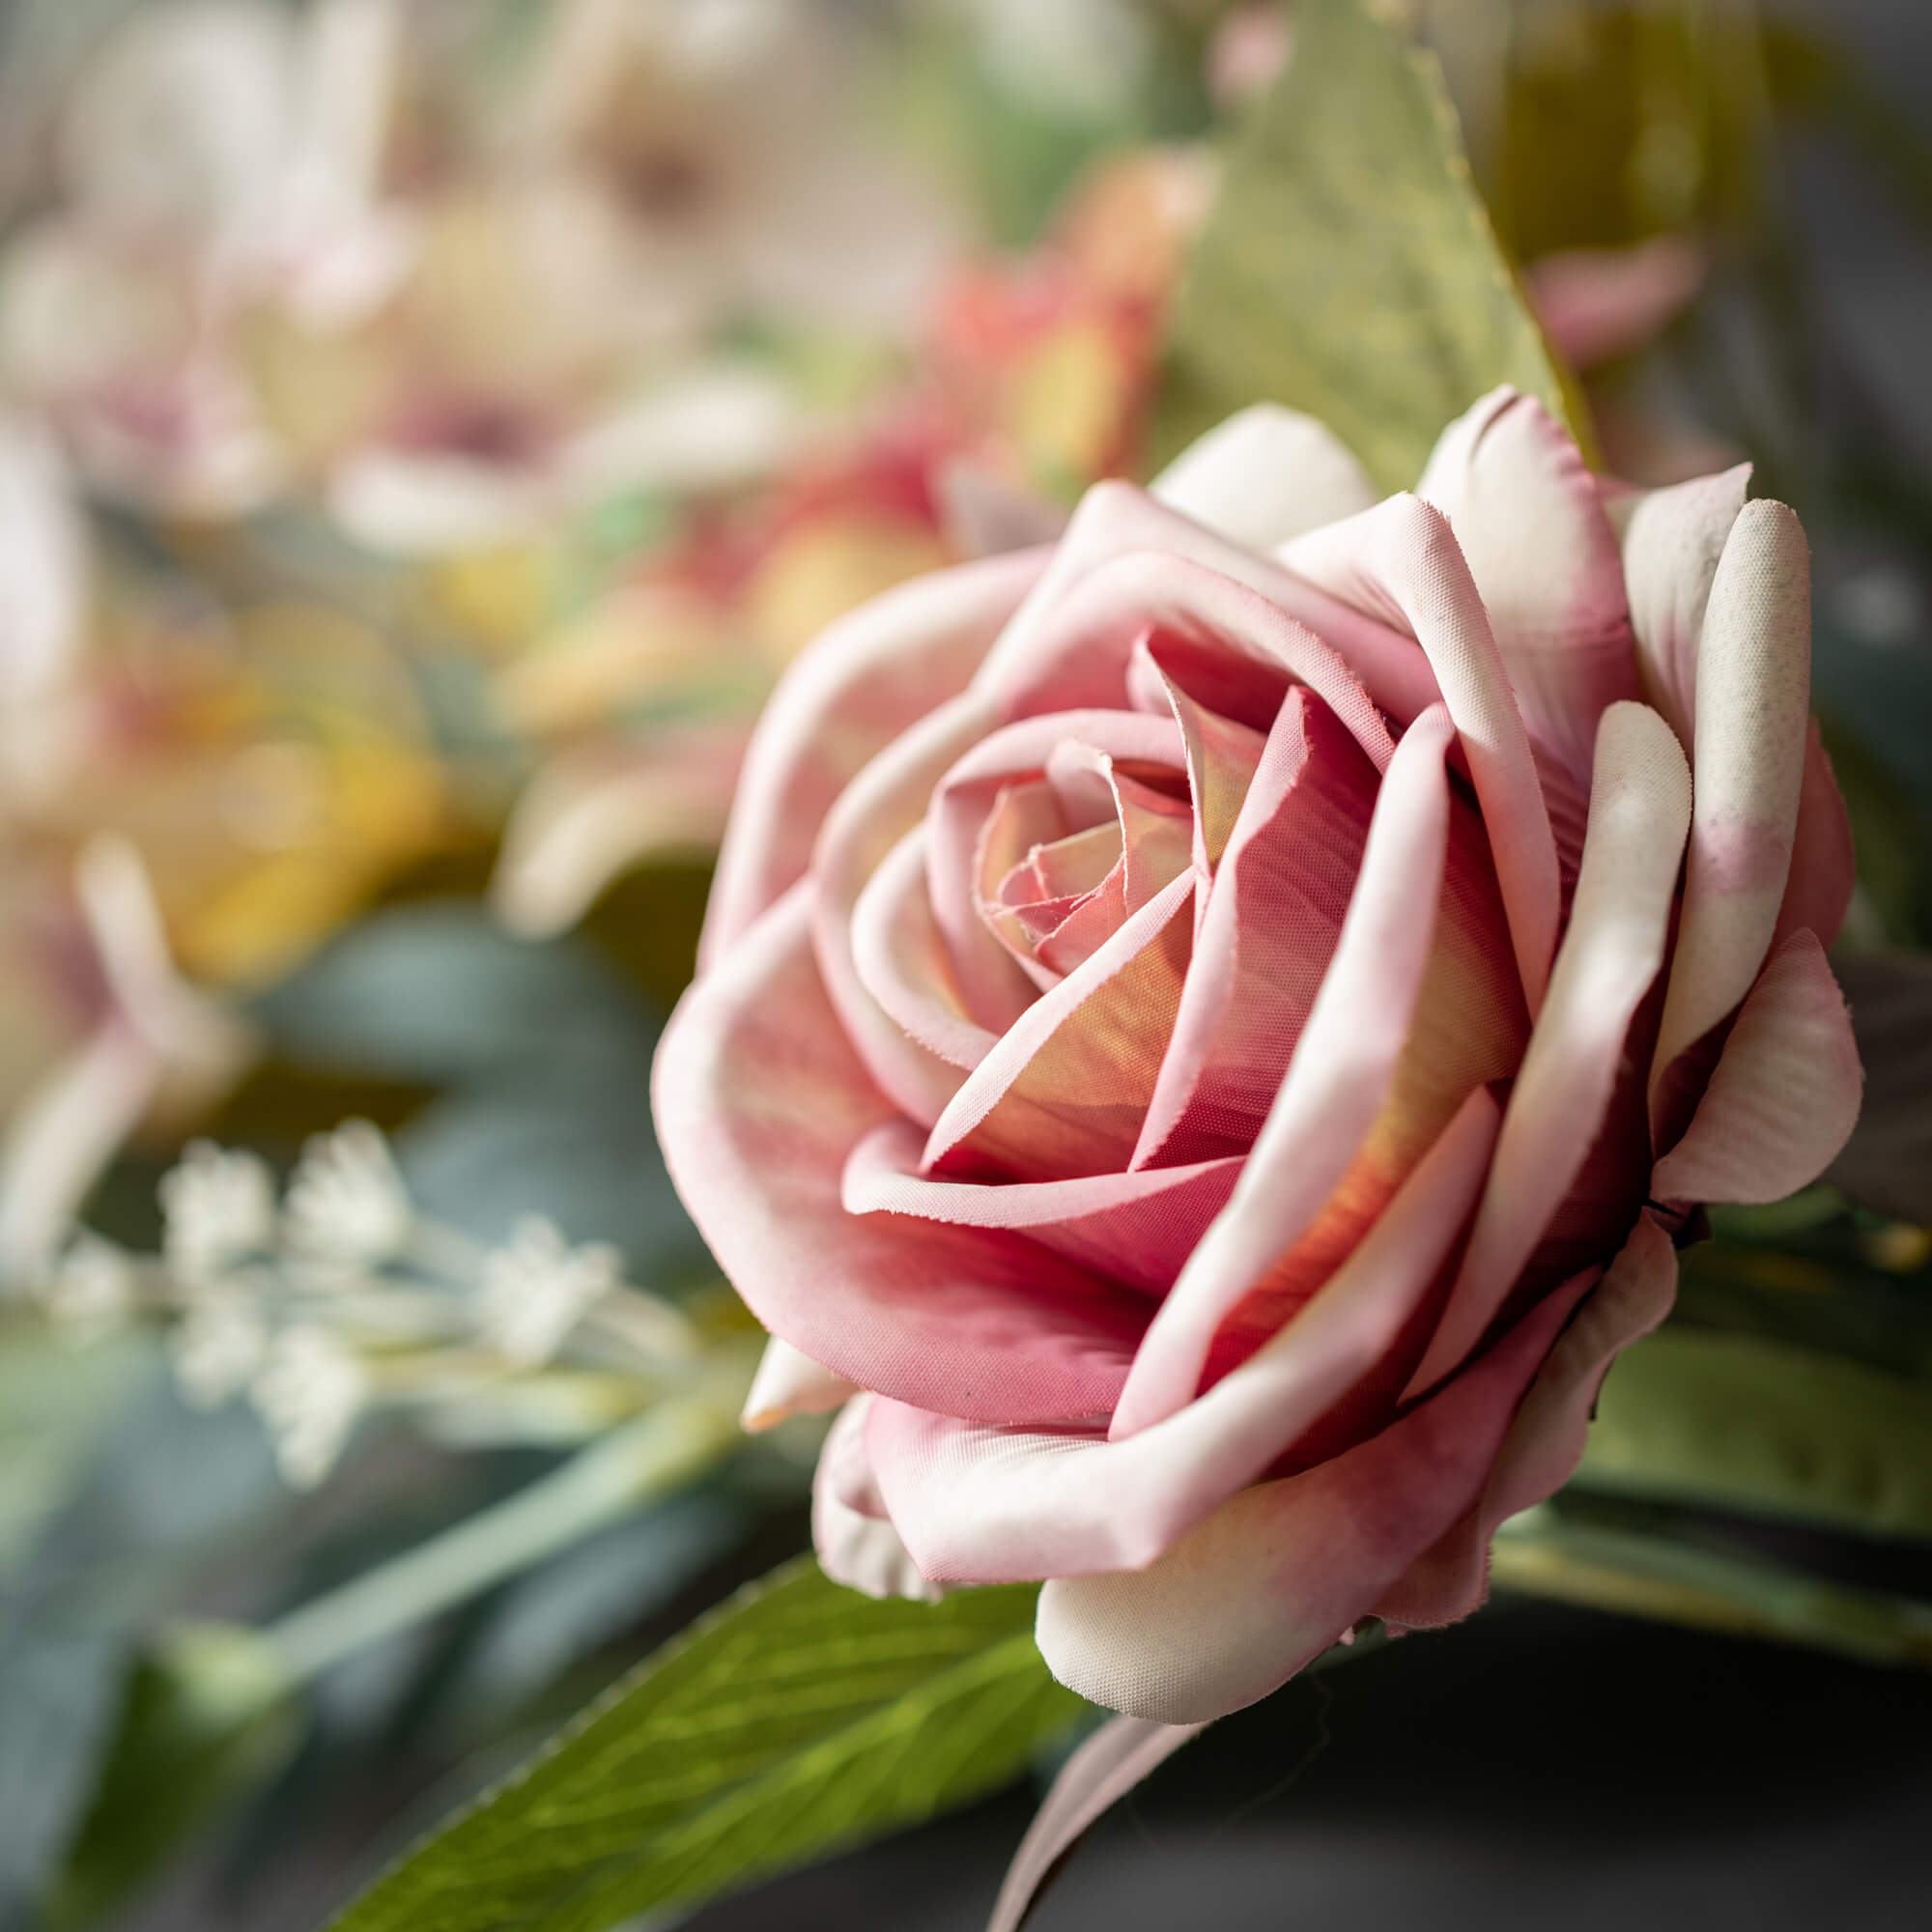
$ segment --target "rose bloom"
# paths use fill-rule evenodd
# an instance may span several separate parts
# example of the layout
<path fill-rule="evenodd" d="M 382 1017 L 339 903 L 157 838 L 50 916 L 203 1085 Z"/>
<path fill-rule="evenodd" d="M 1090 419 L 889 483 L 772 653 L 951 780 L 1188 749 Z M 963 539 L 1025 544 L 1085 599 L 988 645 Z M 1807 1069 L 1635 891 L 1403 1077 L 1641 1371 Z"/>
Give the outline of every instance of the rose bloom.
<path fill-rule="evenodd" d="M 1180 1725 L 1258 1699 L 1367 1615 L 1410 1628 L 1457 1619 L 1482 1601 L 1491 1531 L 1566 1480 L 1611 1357 L 1664 1317 L 1700 1203 L 1772 1201 L 1814 1178 L 1850 1133 L 1862 1075 L 1826 952 L 1853 885 L 1849 826 L 1808 711 L 1808 556 L 1793 512 L 1747 497 L 1745 468 L 1643 495 L 1595 477 L 1537 402 L 1501 389 L 1447 427 L 1415 492 L 1378 502 L 1354 459 L 1313 420 L 1264 407 L 1222 424 L 1151 486 L 1093 489 L 1059 544 L 918 579 L 839 620 L 792 666 L 755 734 L 716 880 L 700 967 L 658 1056 L 656 1112 L 674 1179 L 724 1269 L 775 1337 L 748 1411 L 753 1426 L 843 1404 L 818 1465 L 814 1530 L 826 1571 L 873 1593 L 1042 1578 L 1037 1636 L 1056 1676 L 1099 1705 Z"/>

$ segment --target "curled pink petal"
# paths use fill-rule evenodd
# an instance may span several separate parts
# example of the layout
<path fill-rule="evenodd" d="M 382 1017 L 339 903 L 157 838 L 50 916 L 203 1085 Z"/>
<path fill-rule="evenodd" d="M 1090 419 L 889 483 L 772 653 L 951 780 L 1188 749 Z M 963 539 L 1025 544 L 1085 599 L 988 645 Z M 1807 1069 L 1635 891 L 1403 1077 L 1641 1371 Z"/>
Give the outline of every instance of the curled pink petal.
<path fill-rule="evenodd" d="M 1688 1130 L 1657 1165 L 1651 1186 L 1658 1199 L 1761 1205 L 1781 1199 L 1819 1177 L 1844 1147 L 1858 1119 L 1864 1078 L 1845 1002 L 1815 934 L 1800 930 L 1772 956 L 1741 1008 Z"/>
<path fill-rule="evenodd" d="M 1264 1474 L 1305 1432 L 1379 1366 L 1432 1289 L 1477 1196 L 1497 1123 L 1497 1108 L 1478 1092 L 1411 1176 L 1357 1250 L 1273 1342 L 1177 1413 L 1121 1442 L 1093 1434 L 1041 1434 L 981 1428 L 890 1402 L 875 1406 L 867 1435 L 883 1502 L 924 1574 L 949 1580 L 986 1582 L 1143 1568 L 1236 1491 Z"/>
<path fill-rule="evenodd" d="M 1487 825 L 1523 991 L 1532 1016 L 1540 1007 L 1555 944 L 1560 909 L 1557 853 L 1526 730 L 1477 588 L 1445 518 L 1417 497 L 1394 496 L 1365 515 L 1313 533 L 1287 548 L 1291 567 L 1322 583 L 1352 603 L 1412 632 L 1427 656 L 1458 735 Z"/>
<path fill-rule="evenodd" d="M 1103 1814 L 1206 1726 L 1151 1723 L 1138 1719 L 1116 1717 L 1098 1729 L 1070 1755 L 1019 1846 L 1006 1875 L 985 1932 L 1019 1932 L 1037 1893 L 1067 1851 Z"/>
<path fill-rule="evenodd" d="M 1463 1361 L 1496 1316 L 1584 1161 L 1609 1103 L 1633 1016 L 1662 963 L 1675 881 L 1690 810 L 1690 773 L 1665 722 L 1642 704 L 1612 705 L 1600 727 L 1589 823 L 1570 925 L 1509 1103 L 1490 1180 L 1440 1324 L 1405 1395 L 1411 1398 L 1432 1386 Z"/>
<path fill-rule="evenodd" d="M 900 1400 L 1009 1424 L 1103 1414 L 1111 1406 L 1146 1315 L 1143 1297 L 1094 1276 L 1015 1234 L 844 1211 L 840 1177 L 854 1146 L 895 1114 L 854 1053 L 826 996 L 809 939 L 809 887 L 799 886 L 768 913 L 681 1000 L 659 1047 L 653 1081 L 654 1111 L 668 1164 L 683 1200 L 726 1275 L 765 1325 L 836 1375 Z"/>
<path fill-rule="evenodd" d="M 964 1226 L 1017 1230 L 1083 1265 L 1153 1294 L 1164 1293 L 1212 1217 L 1225 1203 L 1242 1165 L 1238 1156 L 1127 1174 L 1110 1173 L 1065 1179 L 982 1183 L 935 1179 L 920 1173 L 924 1139 L 909 1122 L 894 1122 L 877 1128 L 856 1147 L 842 1174 L 843 1202 L 849 1212 L 903 1214 Z"/>
<path fill-rule="evenodd" d="M 1620 526 L 1623 564 L 1643 697 L 1667 720 L 1689 754 L 1692 747 L 1696 705 L 1697 651 L 1713 582 L 1732 527 L 1745 503 L 1751 473 L 1749 465 L 1739 465 L 1725 471 L 1627 497 L 1612 507 Z"/>
<path fill-rule="evenodd" d="M 1333 957 L 1286 1076 L 1228 1208 L 1204 1237 L 1148 1332 L 1115 1413 L 1113 1434 L 1124 1437 L 1172 1414 L 1194 1396 L 1221 1321 L 1307 1230 L 1349 1167 L 1388 1092 L 1430 956 L 1433 920 L 1416 917 L 1419 906 L 1433 906 L 1448 845 L 1449 797 L 1444 760 L 1453 731 L 1440 707 L 1424 714 L 1404 736 L 1381 785 L 1358 877 Z"/>
<path fill-rule="evenodd" d="M 741 1425 L 748 1434 L 763 1433 L 795 1415 L 827 1413 L 859 1393 L 854 1384 L 836 1375 L 776 1336 L 768 1340 L 742 1412 Z"/>
<path fill-rule="evenodd" d="M 1584 369 L 1628 354 L 1649 343 L 1697 294 L 1707 269 L 1704 250 L 1688 236 L 1662 235 L 1628 247 L 1570 249 L 1541 256 L 1524 270 L 1525 291 L 1551 343 L 1572 368 Z"/>
<path fill-rule="evenodd" d="M 1786 891 L 1804 780 L 1808 730 L 1810 631 L 1808 544 L 1794 513 L 1781 503 L 1748 502 L 1737 516 L 1713 583 L 1698 648 L 1693 766 L 1696 782 L 1680 923 L 1651 1074 L 1653 1109 L 1664 1075 L 1677 1056 L 1735 1009 L 1764 962 Z"/>
<path fill-rule="evenodd" d="M 1041 1590 L 1036 1634 L 1056 1678 L 1094 1703 L 1150 1720 L 1176 1724 L 1208 1721 L 1266 1696 L 1350 1629 L 1477 1502 L 1520 1398 L 1587 1281 L 1548 1297 L 1465 1372 L 1372 1439 L 1300 1474 L 1241 1491 L 1145 1570 L 1052 1579 Z"/>
<path fill-rule="evenodd" d="M 1495 642 L 1530 735 L 1586 786 L 1592 764 L 1598 720 L 1608 703 L 1639 696 L 1619 549 L 1593 479 L 1570 436 L 1538 400 L 1505 386 L 1486 397 L 1443 431 L 1416 491 L 1447 516 L 1493 630 Z"/>
<path fill-rule="evenodd" d="M 829 1578 L 875 1599 L 902 1598 L 933 1602 L 944 1596 L 944 1589 L 922 1576 L 890 1520 L 881 1513 L 856 1509 L 846 1495 L 855 1483 L 869 1480 L 865 1468 L 867 1417 L 874 1398 L 862 1394 L 845 1405 L 822 1447 L 813 1486 L 811 1517 L 813 1543 L 821 1568 Z"/>
<path fill-rule="evenodd" d="M 1148 488 L 1151 497 L 1236 543 L 1263 553 L 1308 530 L 1362 511 L 1374 503 L 1378 493 L 1353 454 L 1318 418 L 1264 401 L 1227 417 L 1173 459 Z"/>
<path fill-rule="evenodd" d="M 1049 553 L 1036 550 L 981 560 L 897 585 L 833 624 L 787 668 L 753 733 L 707 910 L 700 951 L 701 970 L 803 874 L 821 824 L 841 790 L 870 758 L 921 717 L 963 689 L 999 632 L 1047 566 Z"/>
<path fill-rule="evenodd" d="M 1224 646 L 1259 660 L 1281 662 L 1333 705 L 1374 756 L 1373 740 L 1387 733 L 1358 709 L 1327 666 L 1337 659 L 1374 704 L 1401 724 L 1410 721 L 1437 696 L 1428 665 L 1409 638 L 1256 553 L 1221 537 L 1123 482 L 1095 485 L 1083 499 L 1048 569 L 985 661 L 974 682 L 1000 698 L 1009 714 L 1119 702 L 1126 658 L 1149 625 L 1224 634 Z M 1228 580 L 1255 594 L 1249 602 L 1210 592 L 1208 607 L 1194 613 L 1190 585 Z M 1097 602 L 1065 610 L 1093 576 L 1114 583 L 1113 593 L 1090 592 Z M 1137 553 L 1137 565 L 1122 578 L 1115 567 Z"/>

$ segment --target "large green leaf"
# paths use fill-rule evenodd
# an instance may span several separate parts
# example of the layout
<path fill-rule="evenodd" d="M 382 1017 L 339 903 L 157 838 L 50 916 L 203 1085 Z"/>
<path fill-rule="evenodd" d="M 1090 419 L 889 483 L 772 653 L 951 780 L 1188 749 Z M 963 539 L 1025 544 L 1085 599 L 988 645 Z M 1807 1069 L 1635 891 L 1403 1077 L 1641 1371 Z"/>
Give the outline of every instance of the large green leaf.
<path fill-rule="evenodd" d="M 1294 52 L 1280 80 L 1252 112 L 1228 154 L 1225 180 L 1178 297 L 1155 440 L 1168 455 L 1236 408 L 1269 398 L 1321 417 L 1353 449 L 1376 481 L 1389 491 L 1412 486 L 1441 426 L 1489 389 L 1507 381 L 1577 423 L 1562 378 L 1502 254 L 1470 176 L 1454 118 L 1434 63 L 1351 0 L 1299 0 L 1293 11 Z"/>
<path fill-rule="evenodd" d="M 337 1932 L 596 1932 L 644 1912 L 696 1900 L 968 1801 L 1015 1776 L 1042 1742 L 1076 1720 L 1086 1706 L 1050 1678 L 1033 1642 L 1034 1588 L 962 1591 L 937 1605 L 874 1602 L 830 1583 L 807 1557 L 751 1587 L 642 1664 L 522 1771 L 405 1858 L 334 1923 Z"/>
<path fill-rule="evenodd" d="M 1669 1326 L 1627 1350 L 1605 1382 L 1576 1486 L 1759 1515 L 1883 1539 L 1932 1539 L 1932 1388 L 1908 1377 L 1760 1336 Z"/>

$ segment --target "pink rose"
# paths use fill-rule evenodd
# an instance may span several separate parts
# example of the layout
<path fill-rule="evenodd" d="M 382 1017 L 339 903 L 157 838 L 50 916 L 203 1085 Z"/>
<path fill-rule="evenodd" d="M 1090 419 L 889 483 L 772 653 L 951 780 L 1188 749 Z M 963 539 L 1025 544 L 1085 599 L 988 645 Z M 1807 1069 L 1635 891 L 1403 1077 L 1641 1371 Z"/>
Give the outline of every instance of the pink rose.
<path fill-rule="evenodd" d="M 1849 1134 L 1861 1081 L 1843 1003 L 1824 957 L 1851 892 L 1850 833 L 1809 714 L 1807 549 L 1790 509 L 1747 498 L 1744 469 L 1643 496 L 1600 482 L 1538 404 L 1503 389 L 1447 428 L 1414 495 L 1377 502 L 1353 459 L 1312 420 L 1263 408 L 1224 423 L 1152 486 L 1094 489 L 1059 545 L 916 580 L 839 621 L 792 668 L 755 735 L 716 881 L 701 972 L 667 1032 L 655 1075 L 659 1127 L 678 1187 L 727 1273 L 774 1336 L 750 1420 L 845 1403 L 820 1462 L 814 1520 L 825 1568 L 871 1591 L 1040 1577 L 1038 1642 L 1055 1674 L 1098 1704 L 1178 1724 L 1261 1697 L 1366 1614 L 1415 1627 L 1461 1617 L 1482 1599 L 1489 1532 L 1566 1479 L 1609 1359 L 1669 1309 L 1679 1236 L 1701 1202 L 1768 1202 L 1814 1178 Z"/>

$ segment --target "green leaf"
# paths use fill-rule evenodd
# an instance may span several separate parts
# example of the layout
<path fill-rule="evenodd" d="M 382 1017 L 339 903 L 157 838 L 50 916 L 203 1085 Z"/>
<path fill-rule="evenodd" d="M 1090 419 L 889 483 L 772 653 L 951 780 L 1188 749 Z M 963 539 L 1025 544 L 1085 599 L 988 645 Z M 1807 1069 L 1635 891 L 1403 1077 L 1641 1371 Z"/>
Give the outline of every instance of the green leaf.
<path fill-rule="evenodd" d="M 301 1721 L 292 1682 L 273 1645 L 245 1626 L 185 1622 L 163 1632 L 133 1671 L 127 1688 L 119 1732 L 52 1906 L 56 1925 L 86 1924 L 134 1889 L 222 1803 L 279 1769 L 298 1741 Z"/>
<path fill-rule="evenodd" d="M 1820 1579 L 1753 1554 L 1708 1548 L 1667 1530 L 1573 1520 L 1559 1502 L 1538 1507 L 1505 1523 L 1493 1542 L 1491 1576 L 1495 1588 L 1628 1615 L 1774 1641 L 1799 1643 L 1868 1662 L 1932 1668 L 1932 1605 L 1885 1591 Z"/>
<path fill-rule="evenodd" d="M 1932 1539 L 1932 1389 L 1906 1377 L 1756 1336 L 1668 1326 L 1626 1351 L 1605 1382 L 1575 1487 L 1764 1516 L 1878 1538 Z"/>
<path fill-rule="evenodd" d="M 1588 444 L 1580 414 L 1516 283 L 1472 182 L 1459 133 L 1434 61 L 1371 17 L 1359 0 L 1299 0 L 1293 11 L 1294 51 L 1280 79 L 1237 132 L 1220 192 L 1178 296 L 1154 443 L 1169 455 L 1236 409 L 1268 398 L 1321 417 L 1387 491 L 1412 486 L 1442 425 L 1501 382 L 1539 397 Z"/>
<path fill-rule="evenodd" d="M 1050 1678 L 1033 1641 L 1034 1587 L 965 1590 L 935 1605 L 868 1600 L 829 1582 L 808 1557 L 752 1586 L 643 1663 L 526 1767 L 400 1861 L 334 1923 L 336 1932 L 595 1932 L 650 1910 L 695 1901 L 967 1802 L 1016 1776 L 1043 1742 L 1074 1722 L 1088 1707 Z"/>

